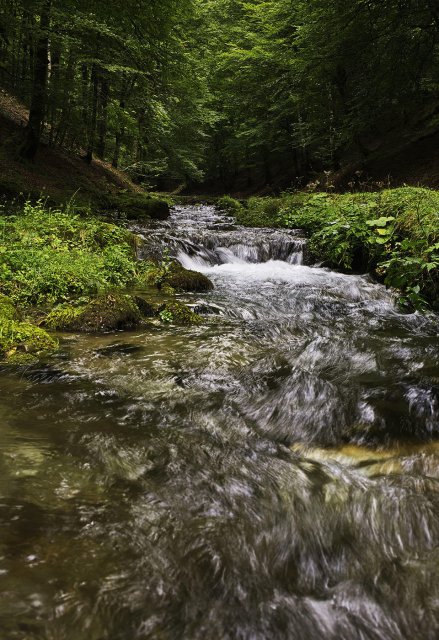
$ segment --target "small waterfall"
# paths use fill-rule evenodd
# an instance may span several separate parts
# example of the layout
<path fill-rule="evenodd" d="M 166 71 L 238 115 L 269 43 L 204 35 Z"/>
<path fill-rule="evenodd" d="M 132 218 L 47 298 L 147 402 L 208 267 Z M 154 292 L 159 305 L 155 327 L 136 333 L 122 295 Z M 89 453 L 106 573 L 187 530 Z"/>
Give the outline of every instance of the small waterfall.
<path fill-rule="evenodd" d="M 144 229 L 135 229 L 143 238 L 145 242 L 142 252 L 143 257 L 158 256 L 165 246 L 171 249 L 171 253 L 185 266 L 193 269 L 224 264 L 265 263 L 272 261 L 282 261 L 292 265 L 302 265 L 304 261 L 304 253 L 306 246 L 306 240 L 301 232 L 296 230 L 282 230 L 263 228 L 256 230 L 234 225 L 233 220 L 224 216 L 211 207 L 198 207 L 196 222 L 193 217 L 182 218 L 183 208 L 176 208 L 169 222 L 152 229 L 147 236 L 143 234 Z"/>

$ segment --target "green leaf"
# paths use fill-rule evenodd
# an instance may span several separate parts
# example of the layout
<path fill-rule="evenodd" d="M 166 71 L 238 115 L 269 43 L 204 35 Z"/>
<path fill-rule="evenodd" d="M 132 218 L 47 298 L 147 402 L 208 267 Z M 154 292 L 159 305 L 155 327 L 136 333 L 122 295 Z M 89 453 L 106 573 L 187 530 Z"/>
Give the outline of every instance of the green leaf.
<path fill-rule="evenodd" d="M 384 236 L 390 237 L 391 235 L 391 234 L 388 229 L 382 228 L 375 229 L 379 235 Z"/>
<path fill-rule="evenodd" d="M 371 220 L 367 220 L 366 223 L 368 226 L 375 227 L 383 227 L 387 226 L 389 222 L 393 222 L 396 218 L 393 216 L 390 216 L 386 217 L 381 217 L 377 219 Z"/>

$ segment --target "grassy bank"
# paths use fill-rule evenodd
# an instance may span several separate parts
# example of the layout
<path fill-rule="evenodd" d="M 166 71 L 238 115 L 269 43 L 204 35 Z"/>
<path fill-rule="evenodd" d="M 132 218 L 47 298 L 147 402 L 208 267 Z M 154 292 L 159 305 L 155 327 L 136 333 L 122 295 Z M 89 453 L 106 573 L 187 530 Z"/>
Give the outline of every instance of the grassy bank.
<path fill-rule="evenodd" d="M 429 306 L 439 311 L 439 192 L 422 188 L 405 187 L 372 193 L 339 194 L 313 193 L 286 194 L 278 198 L 252 198 L 243 203 L 225 197 L 220 202 L 222 208 L 235 215 L 239 223 L 250 226 L 271 226 L 304 229 L 309 237 L 309 248 L 314 260 L 332 268 L 356 272 L 370 272 L 387 285 L 401 291 L 400 304 L 405 307 L 421 309 Z"/>
<path fill-rule="evenodd" d="M 152 318 L 158 321 L 195 324 L 201 319 L 174 299 L 176 293 L 187 291 L 202 291 L 211 287 L 210 281 L 200 274 L 186 271 L 167 257 L 155 262 L 140 261 L 137 256 L 141 239 L 122 226 L 106 222 L 99 218 L 81 215 L 70 206 L 63 208 L 49 208 L 42 202 L 35 204 L 27 203 L 20 209 L 12 209 L 5 204 L 0 210 L 0 359 L 21 363 L 36 359 L 42 354 L 56 349 L 57 341 L 48 330 L 96 331 L 108 331 L 133 328 Z M 167 298 L 160 304 L 126 292 L 134 288 L 146 290 L 161 289 Z"/>

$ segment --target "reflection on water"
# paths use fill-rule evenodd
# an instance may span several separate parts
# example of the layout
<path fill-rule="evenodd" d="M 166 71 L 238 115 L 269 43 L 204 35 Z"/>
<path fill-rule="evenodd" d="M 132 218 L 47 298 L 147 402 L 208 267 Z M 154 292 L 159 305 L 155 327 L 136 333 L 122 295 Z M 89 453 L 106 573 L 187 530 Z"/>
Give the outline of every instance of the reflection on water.
<path fill-rule="evenodd" d="M 303 265 L 303 241 L 298 233 L 241 230 L 208 207 L 177 209 L 170 223 L 154 228 L 155 242 L 169 234 L 182 264 L 204 271 L 214 280 L 215 290 L 190 302 L 220 310 L 203 327 L 151 327 L 136 333 L 95 336 L 65 336 L 63 353 L 42 367 L 1 374 L 0 419 L 0 636 L 2 640 L 264 639 L 436 639 L 439 635 L 439 447 L 437 443 L 439 398 L 438 318 L 399 314 L 388 291 L 364 277 L 342 275 Z"/>

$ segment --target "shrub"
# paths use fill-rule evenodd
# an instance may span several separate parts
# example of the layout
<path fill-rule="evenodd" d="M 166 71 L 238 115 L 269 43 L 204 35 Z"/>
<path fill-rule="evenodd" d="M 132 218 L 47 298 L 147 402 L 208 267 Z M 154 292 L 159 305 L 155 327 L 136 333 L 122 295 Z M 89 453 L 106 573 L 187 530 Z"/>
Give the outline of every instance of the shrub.
<path fill-rule="evenodd" d="M 53 303 L 65 301 L 77 296 L 95 294 L 116 287 L 124 287 L 134 280 L 141 267 L 136 258 L 136 248 L 135 236 L 123 228 L 92 218 L 83 219 L 71 212 L 47 209 L 41 201 L 34 206 L 27 202 L 21 215 L 0 216 L 0 291 L 12 297 L 14 301 L 26 304 Z"/>
<path fill-rule="evenodd" d="M 371 270 L 388 285 L 402 290 L 400 301 L 402 305 L 421 308 L 428 303 L 439 309 L 439 192 L 420 188 L 405 187 L 376 193 L 332 195 L 324 193 L 286 197 L 279 208 L 278 219 L 284 226 L 302 228 L 310 235 L 309 247 L 315 258 L 333 267 L 349 270 Z"/>

